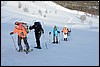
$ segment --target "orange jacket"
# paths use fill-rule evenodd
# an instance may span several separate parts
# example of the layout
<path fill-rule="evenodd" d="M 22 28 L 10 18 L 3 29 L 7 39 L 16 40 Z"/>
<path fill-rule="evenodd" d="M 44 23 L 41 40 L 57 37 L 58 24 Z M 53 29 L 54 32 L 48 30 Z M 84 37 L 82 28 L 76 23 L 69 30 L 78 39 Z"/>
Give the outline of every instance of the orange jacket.
<path fill-rule="evenodd" d="M 20 21 L 19 25 L 15 26 L 13 33 L 16 34 L 14 33 L 18 33 L 18 36 L 23 38 L 26 37 L 27 32 L 26 31 L 25 27 L 23 26 L 21 22 Z"/>
<path fill-rule="evenodd" d="M 68 30 L 65 26 L 62 30 L 63 33 L 68 33 Z"/>

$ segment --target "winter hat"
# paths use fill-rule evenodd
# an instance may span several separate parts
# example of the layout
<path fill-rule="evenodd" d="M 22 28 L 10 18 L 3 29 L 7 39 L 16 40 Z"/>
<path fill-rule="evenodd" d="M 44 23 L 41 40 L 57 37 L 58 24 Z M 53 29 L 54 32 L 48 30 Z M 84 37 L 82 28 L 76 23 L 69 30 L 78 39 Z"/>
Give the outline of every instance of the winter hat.
<path fill-rule="evenodd" d="M 19 25 L 19 22 L 17 21 L 16 20 L 15 25 Z"/>

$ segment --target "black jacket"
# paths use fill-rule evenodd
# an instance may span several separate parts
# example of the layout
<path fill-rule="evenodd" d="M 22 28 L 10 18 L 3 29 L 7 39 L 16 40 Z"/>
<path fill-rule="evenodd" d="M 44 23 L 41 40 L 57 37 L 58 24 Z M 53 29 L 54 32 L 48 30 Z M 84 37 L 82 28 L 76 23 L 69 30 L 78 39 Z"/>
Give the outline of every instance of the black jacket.
<path fill-rule="evenodd" d="M 30 30 L 35 29 L 35 34 L 39 34 L 44 33 L 44 31 L 41 25 L 34 25 L 29 27 Z"/>

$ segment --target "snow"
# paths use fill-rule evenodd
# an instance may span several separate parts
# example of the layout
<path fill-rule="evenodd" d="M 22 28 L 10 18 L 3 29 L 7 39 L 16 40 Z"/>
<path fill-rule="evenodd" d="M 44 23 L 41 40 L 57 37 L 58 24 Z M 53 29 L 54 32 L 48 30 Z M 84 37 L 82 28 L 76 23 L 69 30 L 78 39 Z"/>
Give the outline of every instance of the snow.
<path fill-rule="evenodd" d="M 76 10 L 70 10 L 56 4 L 50 1 L 37 1 L 33 2 L 31 1 L 21 1 L 22 7 L 20 10 L 18 7 L 18 3 L 19 1 L 8 1 L 6 2 L 8 3 L 3 6 L 1 6 L 1 66 L 99 66 L 99 15 L 98 18 L 92 17 L 87 16 L 85 23 L 82 23 L 80 19 L 78 18 L 84 13 L 79 11 L 79 13 L 77 14 L 78 11 Z M 15 51 L 14 45 L 10 35 L 8 34 L 14 29 L 14 25 L 15 21 L 22 21 L 27 22 L 29 26 L 33 24 L 35 20 L 36 21 L 41 21 L 45 32 L 41 37 L 41 45 L 42 49 L 39 50 L 34 48 L 36 45 L 35 39 L 34 30 L 30 31 L 30 32 L 28 35 L 28 42 L 30 46 L 30 48 L 33 48 L 33 51 L 27 54 L 24 53 L 26 52 L 19 52 Z M 47 34 L 52 30 L 50 29 L 52 29 L 54 25 L 57 25 L 61 31 L 62 29 L 65 25 L 72 29 L 71 35 L 68 37 L 68 41 L 67 42 L 63 41 L 63 37 L 62 33 L 60 33 L 59 38 L 59 44 L 52 44 L 52 35 Z M 15 34 L 11 35 L 13 36 L 17 47 L 18 49 L 17 42 L 17 35 Z M 24 12 L 23 9 L 25 6 L 29 8 L 29 12 Z M 37 11 L 41 10 L 42 11 L 42 15 Z M 46 9 L 48 13 L 44 13 Z M 89 24 L 90 21 L 92 21 L 92 24 Z M 45 44 L 45 43 L 47 44 L 47 49 Z M 22 44 L 24 47 L 23 41 Z M 43 16 L 46 15 L 46 17 Z M 34 16 L 33 14 L 34 11 Z"/>

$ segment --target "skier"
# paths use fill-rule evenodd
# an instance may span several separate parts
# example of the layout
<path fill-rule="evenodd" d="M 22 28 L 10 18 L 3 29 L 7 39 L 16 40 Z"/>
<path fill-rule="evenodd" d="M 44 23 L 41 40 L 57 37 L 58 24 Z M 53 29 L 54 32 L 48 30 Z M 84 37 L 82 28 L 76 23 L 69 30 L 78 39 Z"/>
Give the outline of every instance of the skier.
<path fill-rule="evenodd" d="M 66 25 L 65 25 L 62 30 L 63 35 L 64 37 L 64 41 L 67 41 L 68 37 L 68 29 Z"/>
<path fill-rule="evenodd" d="M 60 33 L 60 32 L 57 26 L 55 25 L 51 32 L 49 32 L 50 35 L 52 31 L 53 33 L 53 42 L 51 43 L 55 43 L 58 44 L 58 33 Z"/>
<path fill-rule="evenodd" d="M 26 50 L 24 51 L 28 52 L 29 48 L 29 45 L 27 41 L 27 32 L 24 26 L 22 24 L 24 23 L 16 21 L 15 23 L 15 27 L 13 32 L 10 32 L 10 35 L 17 33 L 18 33 L 18 42 L 19 50 L 17 51 L 21 52 L 23 49 L 22 45 L 21 44 L 21 43 L 22 38 L 26 47 Z"/>
<path fill-rule="evenodd" d="M 40 43 L 40 39 L 42 32 L 44 35 L 44 31 L 41 24 L 39 23 L 41 22 L 34 22 L 34 25 L 29 27 L 30 30 L 35 29 L 35 35 L 37 46 L 33 48 L 36 48 L 41 49 Z"/>

